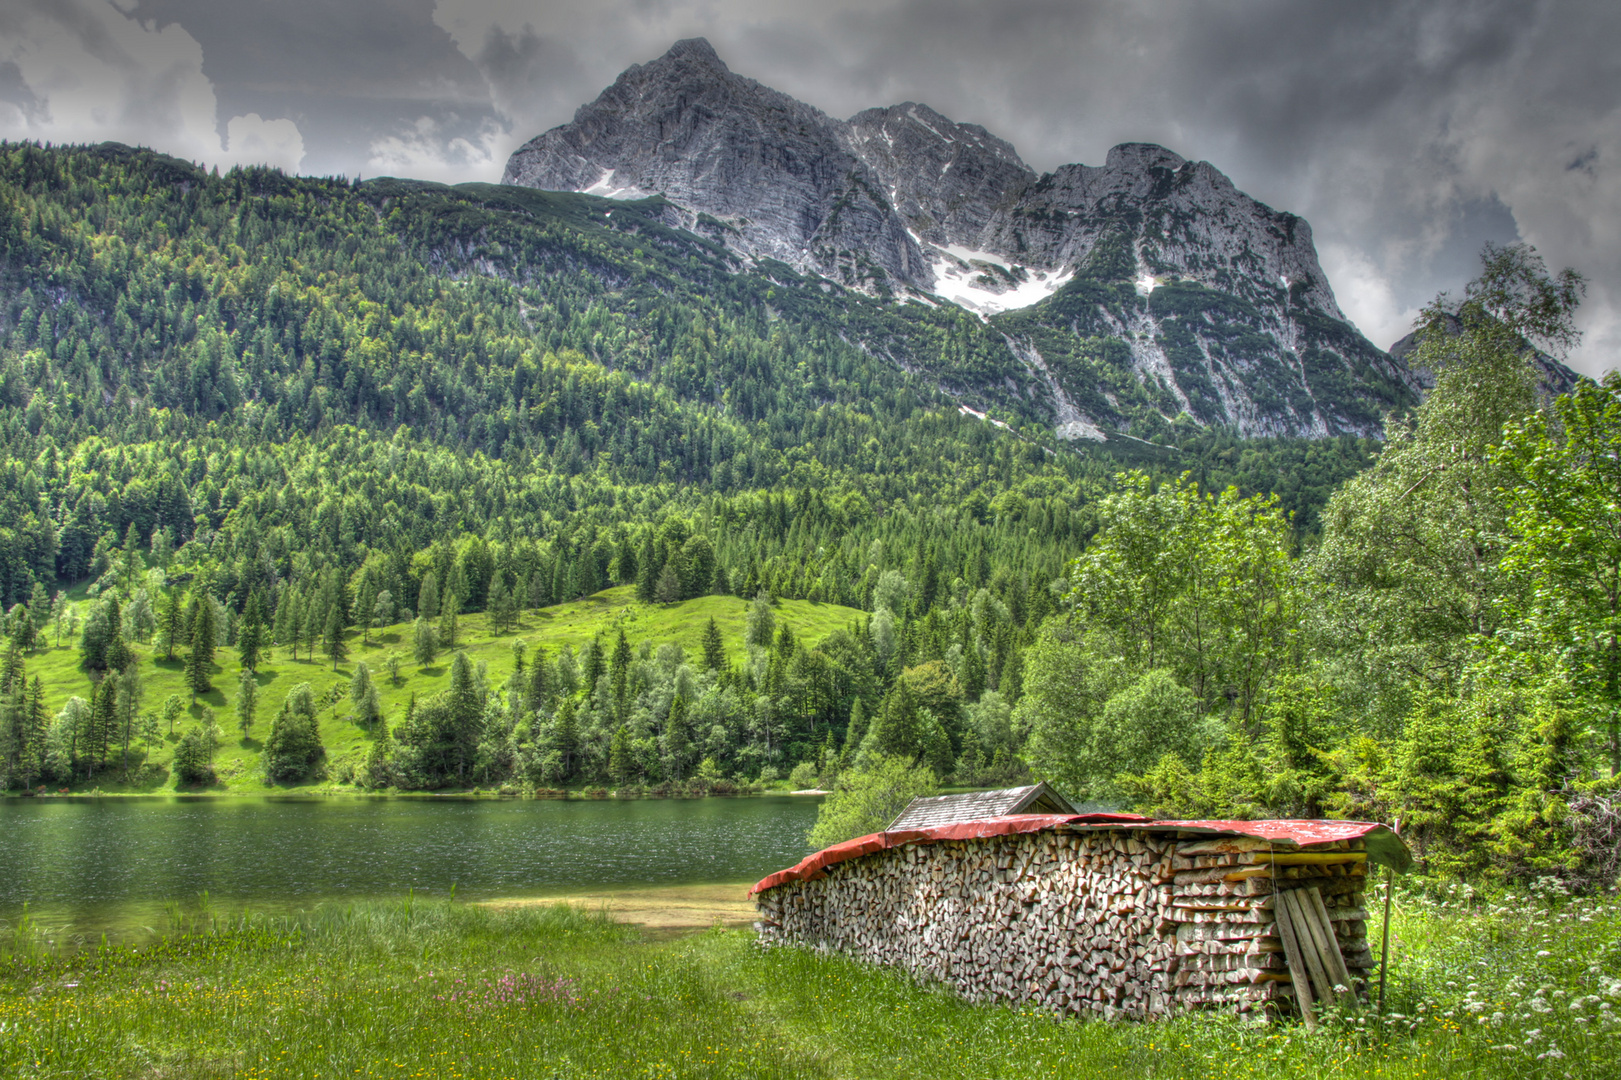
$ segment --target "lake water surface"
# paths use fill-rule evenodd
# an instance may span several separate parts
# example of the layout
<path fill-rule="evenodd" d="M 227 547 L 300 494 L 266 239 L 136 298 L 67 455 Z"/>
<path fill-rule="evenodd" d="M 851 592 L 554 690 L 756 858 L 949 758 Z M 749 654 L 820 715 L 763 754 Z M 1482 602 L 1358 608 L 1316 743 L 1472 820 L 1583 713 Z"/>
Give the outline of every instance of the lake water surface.
<path fill-rule="evenodd" d="M 0 919 L 14 920 L 26 901 L 32 914 L 76 933 L 125 932 L 160 924 L 169 902 L 193 905 L 204 891 L 215 909 L 284 912 L 334 900 L 403 897 L 411 888 L 420 894 L 475 899 L 554 896 L 609 889 L 752 881 L 795 862 L 808 851 L 803 839 L 821 800 L 811 796 L 773 796 L 679 800 L 522 800 L 341 797 L 198 797 L 0 799 Z"/>

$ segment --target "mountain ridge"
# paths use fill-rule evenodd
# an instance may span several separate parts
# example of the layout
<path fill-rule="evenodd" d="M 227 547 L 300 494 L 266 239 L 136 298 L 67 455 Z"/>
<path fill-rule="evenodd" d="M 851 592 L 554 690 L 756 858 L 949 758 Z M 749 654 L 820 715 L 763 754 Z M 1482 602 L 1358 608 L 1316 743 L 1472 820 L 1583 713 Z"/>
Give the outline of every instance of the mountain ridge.
<path fill-rule="evenodd" d="M 869 108 L 844 121 L 731 70 L 704 39 L 688 39 L 655 60 L 630 67 L 571 120 L 528 141 L 509 158 L 503 183 L 629 199 L 661 194 L 678 208 L 680 224 L 733 250 L 751 270 L 770 260 L 883 300 L 963 306 L 995 327 L 1028 375 L 1007 393 L 1042 393 L 1056 429 L 1070 437 L 1097 437 L 1109 429 L 1145 434 L 1185 416 L 1197 426 L 1228 426 L 1245 436 L 1379 434 L 1385 416 L 1415 403 L 1422 386 L 1404 366 L 1366 340 L 1346 319 L 1318 262 L 1308 222 L 1247 196 L 1216 168 L 1146 142 L 1112 147 L 1102 166 L 1068 165 L 1038 175 L 1009 143 L 978 125 L 957 123 L 919 102 Z M 1152 299 L 1161 286 L 1179 286 L 1174 303 Z"/>

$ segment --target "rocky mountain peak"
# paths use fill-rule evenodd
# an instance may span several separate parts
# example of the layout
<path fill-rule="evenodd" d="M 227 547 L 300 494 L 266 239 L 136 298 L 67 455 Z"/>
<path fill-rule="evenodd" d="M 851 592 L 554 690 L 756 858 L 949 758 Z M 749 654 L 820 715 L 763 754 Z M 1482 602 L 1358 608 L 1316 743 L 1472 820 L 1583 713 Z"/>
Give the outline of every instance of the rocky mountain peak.
<path fill-rule="evenodd" d="M 1159 145 L 1150 143 L 1124 143 L 1111 148 L 1108 152 L 1104 168 L 1114 171 L 1146 172 L 1152 169 L 1180 170 L 1187 162 L 1181 156 Z"/>

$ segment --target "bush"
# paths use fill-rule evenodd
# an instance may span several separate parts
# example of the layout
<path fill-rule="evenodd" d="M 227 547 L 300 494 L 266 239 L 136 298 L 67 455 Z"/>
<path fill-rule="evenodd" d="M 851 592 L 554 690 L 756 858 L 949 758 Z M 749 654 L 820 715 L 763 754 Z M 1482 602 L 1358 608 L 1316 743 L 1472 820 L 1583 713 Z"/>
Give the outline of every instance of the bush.
<path fill-rule="evenodd" d="M 188 731 L 177 744 L 173 759 L 173 772 L 179 781 L 185 783 L 212 783 L 215 778 L 211 762 L 212 751 L 203 728 L 199 726 Z"/>
<path fill-rule="evenodd" d="M 319 736 L 317 710 L 312 689 L 307 682 L 293 687 L 273 722 L 263 752 L 264 777 L 269 782 L 294 782 L 309 778 L 326 754 Z"/>
<path fill-rule="evenodd" d="M 806 836 L 812 846 L 820 848 L 884 829 L 914 797 L 936 795 L 939 786 L 935 775 L 927 766 L 913 767 L 909 759 L 898 756 L 878 756 L 866 767 L 844 772 L 820 809 L 816 822 Z"/>
<path fill-rule="evenodd" d="M 811 762 L 805 761 L 796 765 L 790 773 L 789 778 L 789 787 L 794 790 L 803 790 L 813 788 L 818 785 L 818 775 L 815 767 Z"/>

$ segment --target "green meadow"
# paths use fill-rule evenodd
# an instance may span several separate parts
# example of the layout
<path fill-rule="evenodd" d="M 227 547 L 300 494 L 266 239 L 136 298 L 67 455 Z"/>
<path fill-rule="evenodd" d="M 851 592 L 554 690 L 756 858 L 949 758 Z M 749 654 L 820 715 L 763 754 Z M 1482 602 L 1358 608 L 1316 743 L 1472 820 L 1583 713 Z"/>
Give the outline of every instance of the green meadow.
<path fill-rule="evenodd" d="M 442 649 L 433 664 L 419 667 L 411 657 L 410 623 L 348 634 L 349 656 L 335 667 L 329 660 L 277 648 L 259 665 L 256 722 L 244 733 L 237 727 L 234 712 L 240 676 L 235 650 L 221 646 L 211 668 L 211 691 L 193 698 L 184 685 L 182 653 L 167 661 L 146 645 L 135 645 L 144 681 L 144 709 L 159 712 L 166 697 L 176 694 L 187 706 L 172 733 L 164 725 L 162 741 L 147 753 L 132 745 L 135 763 L 128 772 L 117 765 L 87 781 L 75 781 L 73 792 L 147 793 L 177 786 L 169 767 L 178 738 L 208 708 L 214 711 L 222 738 L 213 764 L 219 782 L 201 789 L 220 792 L 331 791 L 344 787 L 330 778 L 299 785 L 266 785 L 259 769 L 260 752 L 272 718 L 291 687 L 307 681 L 324 707 L 320 715 L 329 778 L 364 760 L 374 734 L 349 720 L 348 684 L 358 662 L 367 664 L 378 688 L 384 715 L 392 725 L 401 718 L 411 697 L 426 698 L 447 688 L 453 652 L 464 651 L 475 665 L 486 664 L 490 688 L 502 686 L 514 669 L 513 642 L 522 638 L 531 657 L 539 647 L 554 656 L 565 644 L 576 650 L 597 636 L 608 642 L 621 626 L 632 645 L 676 643 L 696 655 L 709 618 L 715 619 L 733 659 L 742 657 L 747 602 L 732 596 L 710 595 L 672 604 L 646 604 L 635 599 L 634 585 L 609 589 L 577 601 L 524 612 L 513 631 L 495 636 L 484 613 L 461 616 L 456 649 Z M 27 655 L 28 675 L 41 677 L 53 714 L 73 695 L 88 698 L 92 684 L 80 665 L 77 643 L 65 640 Z M 784 598 L 775 603 L 775 618 L 806 645 L 815 645 L 832 632 L 865 616 L 855 608 Z M 400 655 L 399 682 L 390 682 L 384 662 L 391 652 Z"/>
<path fill-rule="evenodd" d="M 22 1078 L 558 1078 L 920 1078 L 1139 1077 L 1430 1080 L 1441 1077 L 1611 1080 L 1621 1072 L 1621 907 L 1614 898 L 1571 900 L 1534 896 L 1401 895 L 1393 925 L 1396 950 L 1385 1015 L 1332 1018 L 1312 1035 L 1295 1023 L 1192 1014 L 1157 1023 L 1058 1020 L 1035 1010 L 971 1004 L 897 973 L 799 949 L 761 950 L 748 929 L 659 937 L 588 911 L 561 905 L 506 908 L 409 900 L 320 909 L 300 917 L 216 919 L 203 910 L 172 908 L 166 935 L 147 946 L 53 950 L 41 929 L 23 921 L 0 948 L 0 1075 Z"/>

